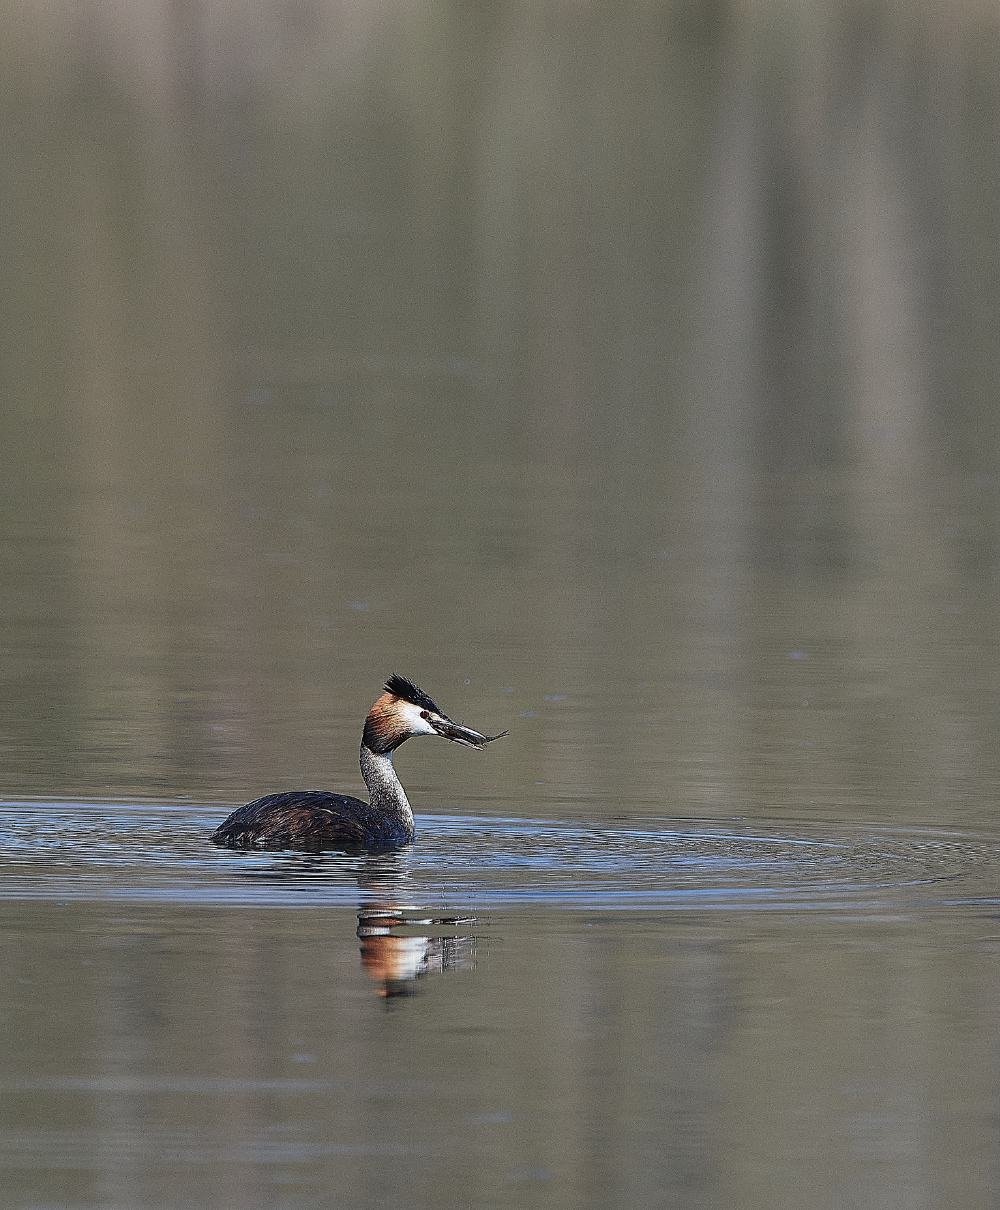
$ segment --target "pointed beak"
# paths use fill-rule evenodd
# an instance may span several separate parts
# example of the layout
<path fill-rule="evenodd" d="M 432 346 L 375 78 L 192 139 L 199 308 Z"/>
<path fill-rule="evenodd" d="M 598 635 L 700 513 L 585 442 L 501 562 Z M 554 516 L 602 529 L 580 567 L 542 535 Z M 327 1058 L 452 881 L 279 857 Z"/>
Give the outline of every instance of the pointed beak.
<path fill-rule="evenodd" d="M 443 716 L 432 716 L 428 720 L 436 732 L 443 737 L 457 743 L 480 750 L 484 749 L 487 744 L 506 735 L 507 731 L 491 737 L 483 735 L 471 729 L 458 724 Z"/>

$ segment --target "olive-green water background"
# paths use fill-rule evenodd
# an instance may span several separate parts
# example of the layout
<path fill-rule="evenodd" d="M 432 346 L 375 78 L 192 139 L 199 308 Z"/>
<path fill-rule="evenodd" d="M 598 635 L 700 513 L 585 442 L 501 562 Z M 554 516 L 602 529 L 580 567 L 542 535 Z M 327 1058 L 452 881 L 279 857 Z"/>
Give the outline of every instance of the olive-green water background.
<path fill-rule="evenodd" d="M 19 1210 L 297 1210 L 315 1207 L 986 1210 L 999 1200 L 1000 997 L 997 650 L 1000 460 L 1000 9 L 988 2 L 626 0 L 13 2 L 0 2 L 0 852 L 1 1202 Z M 280 788 L 363 790 L 356 759 L 361 720 L 389 672 L 408 674 L 460 722 L 510 735 L 481 754 L 420 741 L 396 757 L 421 824 L 411 872 L 440 913 L 486 904 L 441 972 L 413 981 L 420 994 L 387 998 L 359 956 L 354 867 L 281 865 L 217 852 L 205 838 L 231 806 Z M 632 908 L 628 843 L 604 834 L 632 825 L 654 895 Z"/>

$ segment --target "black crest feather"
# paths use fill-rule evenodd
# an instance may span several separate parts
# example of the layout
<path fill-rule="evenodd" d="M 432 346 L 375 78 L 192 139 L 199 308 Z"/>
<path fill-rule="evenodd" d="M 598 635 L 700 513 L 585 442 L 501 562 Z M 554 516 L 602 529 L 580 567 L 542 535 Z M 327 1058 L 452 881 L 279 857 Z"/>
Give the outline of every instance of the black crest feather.
<path fill-rule="evenodd" d="M 432 711 L 437 714 L 442 713 L 432 699 L 408 679 L 398 674 L 392 674 L 385 683 L 384 687 L 385 691 L 401 698 L 422 709 Z"/>

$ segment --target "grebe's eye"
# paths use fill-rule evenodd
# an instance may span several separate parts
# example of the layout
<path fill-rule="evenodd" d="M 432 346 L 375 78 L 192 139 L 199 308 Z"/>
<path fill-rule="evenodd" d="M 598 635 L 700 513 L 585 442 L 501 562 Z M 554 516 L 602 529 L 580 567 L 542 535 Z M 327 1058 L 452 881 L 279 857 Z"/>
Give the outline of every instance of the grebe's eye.
<path fill-rule="evenodd" d="M 425 710 L 420 712 L 420 717 L 425 720 L 429 718 L 429 712 Z"/>

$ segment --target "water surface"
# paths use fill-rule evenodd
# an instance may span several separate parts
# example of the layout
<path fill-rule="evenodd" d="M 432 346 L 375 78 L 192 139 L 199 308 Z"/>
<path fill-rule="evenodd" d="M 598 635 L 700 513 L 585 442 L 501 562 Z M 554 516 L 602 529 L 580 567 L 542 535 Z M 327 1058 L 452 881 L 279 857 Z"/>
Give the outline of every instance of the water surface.
<path fill-rule="evenodd" d="M 997 21 L 982 5 L 666 3 L 235 3 L 38 5 L 3 3 L 0 247 L 0 1003 L 0 1185 L 14 1210 L 619 1207 L 985 1210 L 998 1204 L 998 553 Z M 480 754 L 429 741 L 406 744 L 396 762 L 419 818 L 415 845 L 390 855 L 232 853 L 207 842 L 232 806 L 283 788 L 363 793 L 356 757 L 363 717 L 391 671 L 409 675 L 455 719 L 507 738 Z"/>
<path fill-rule="evenodd" d="M 57 803 L 4 808 L 11 848 L 1 906 L 7 1039 L 0 1155 L 11 1205 L 328 1205 L 370 1206 L 399 1200 L 431 1205 L 726 1204 L 751 1189 L 749 1205 L 793 1204 L 818 1193 L 822 1204 L 900 1204 L 931 1184 L 951 1204 L 975 1205 L 988 1178 L 971 1161 L 995 1142 L 995 975 L 1000 954 L 995 834 L 799 826 L 785 832 L 666 821 L 654 828 L 426 816 L 414 850 L 381 857 L 205 852 L 208 811 Z M 41 825 L 64 840 L 29 844 Z"/>

